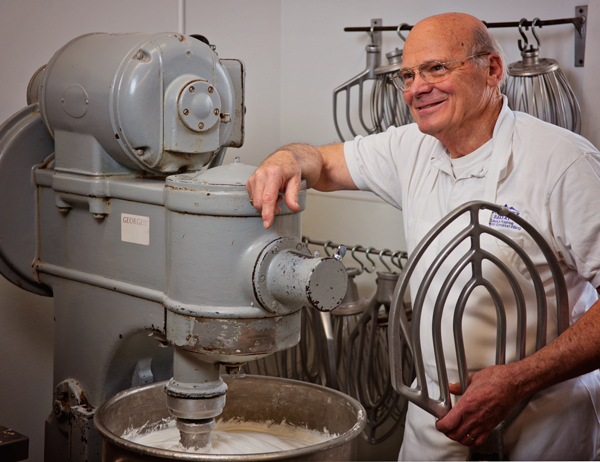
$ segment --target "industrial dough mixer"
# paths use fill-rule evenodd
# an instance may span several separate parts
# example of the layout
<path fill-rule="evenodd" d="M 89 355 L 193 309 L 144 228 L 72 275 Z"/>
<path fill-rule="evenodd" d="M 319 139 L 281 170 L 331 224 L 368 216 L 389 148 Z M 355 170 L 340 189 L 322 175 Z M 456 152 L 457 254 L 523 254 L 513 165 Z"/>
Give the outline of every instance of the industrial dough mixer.
<path fill-rule="evenodd" d="M 347 276 L 339 259 L 312 256 L 301 240 L 300 215 L 284 207 L 270 230 L 264 230 L 260 214 L 251 206 L 244 184 L 255 168 L 237 162 L 220 167 L 226 148 L 242 146 L 244 133 L 244 64 L 238 60 L 220 59 L 211 47 L 193 37 L 170 33 L 88 34 L 70 41 L 32 78 L 28 91 L 28 106 L 0 127 L 0 213 L 0 274 L 30 292 L 55 297 L 54 409 L 46 424 L 46 461 L 99 461 L 101 441 L 92 424 L 96 408 L 120 390 L 168 379 L 165 398 L 170 415 L 176 418 L 184 448 L 202 447 L 210 438 L 210 430 L 225 405 L 227 386 L 219 375 L 222 364 L 233 370 L 245 362 L 294 346 L 299 341 L 301 308 L 310 307 L 326 311 L 334 309 L 344 298 Z M 306 191 L 300 194 L 301 209 L 305 207 Z"/>

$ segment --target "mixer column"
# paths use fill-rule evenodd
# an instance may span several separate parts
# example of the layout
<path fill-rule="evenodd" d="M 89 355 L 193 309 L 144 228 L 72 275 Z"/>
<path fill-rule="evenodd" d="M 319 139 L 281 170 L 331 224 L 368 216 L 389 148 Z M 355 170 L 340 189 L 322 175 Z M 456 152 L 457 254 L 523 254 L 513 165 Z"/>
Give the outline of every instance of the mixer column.
<path fill-rule="evenodd" d="M 200 354 L 178 348 L 174 350 L 174 375 L 165 388 L 167 399 L 167 406 L 171 415 L 177 418 L 177 427 L 180 431 L 181 438 L 180 442 L 183 447 L 197 449 L 208 446 L 210 442 L 210 433 L 215 424 L 214 418 L 222 413 L 225 402 L 226 385 L 220 377 L 218 363 L 206 361 L 207 358 Z"/>

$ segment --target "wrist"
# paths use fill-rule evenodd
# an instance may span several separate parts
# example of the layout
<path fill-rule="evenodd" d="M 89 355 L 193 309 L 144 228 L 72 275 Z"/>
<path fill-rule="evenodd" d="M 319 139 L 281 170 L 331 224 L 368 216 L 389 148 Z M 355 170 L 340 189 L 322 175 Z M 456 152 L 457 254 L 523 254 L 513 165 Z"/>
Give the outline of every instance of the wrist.
<path fill-rule="evenodd" d="M 547 387 L 552 377 L 552 373 L 545 366 L 544 362 L 539 360 L 535 354 L 509 364 L 507 366 L 509 374 L 512 379 L 516 389 L 523 399 Z"/>

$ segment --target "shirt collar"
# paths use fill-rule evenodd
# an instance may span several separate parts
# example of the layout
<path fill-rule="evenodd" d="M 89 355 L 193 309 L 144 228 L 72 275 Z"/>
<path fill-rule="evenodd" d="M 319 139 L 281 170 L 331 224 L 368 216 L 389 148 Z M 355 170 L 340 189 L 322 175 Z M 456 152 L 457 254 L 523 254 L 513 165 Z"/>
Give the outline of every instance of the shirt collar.
<path fill-rule="evenodd" d="M 438 141 L 436 147 L 431 154 L 430 161 L 432 166 L 453 177 L 453 172 L 449 154 L 441 142 Z M 492 147 L 498 136 L 499 127 L 504 119 L 511 110 L 508 106 L 508 101 L 506 96 L 502 94 L 503 102 L 501 111 L 496 121 L 493 132 L 492 139 Z M 475 177 L 485 177 L 489 169 L 489 165 L 490 159 L 488 158 L 482 167 L 471 175 Z M 506 177 L 508 164 L 510 157 L 509 155 L 501 169 L 499 179 L 500 182 Z"/>

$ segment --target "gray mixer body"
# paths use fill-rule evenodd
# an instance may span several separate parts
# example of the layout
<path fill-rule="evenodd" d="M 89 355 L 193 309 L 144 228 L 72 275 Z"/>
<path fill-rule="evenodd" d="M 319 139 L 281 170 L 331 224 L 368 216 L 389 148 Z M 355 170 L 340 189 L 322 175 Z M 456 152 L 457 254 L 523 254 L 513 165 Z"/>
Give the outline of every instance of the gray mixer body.
<path fill-rule="evenodd" d="M 254 169 L 239 162 L 219 167 L 225 148 L 243 145 L 244 67 L 241 61 L 220 59 L 211 47 L 191 37 L 168 34 L 87 34 L 68 43 L 32 79 L 28 92 L 28 106 L 0 127 L 0 210 L 5 218 L 0 225 L 0 273 L 28 291 L 55 297 L 54 401 L 46 425 L 45 458 L 49 461 L 99 461 L 101 440 L 92 425 L 95 409 L 118 391 L 170 378 L 166 388 L 167 404 L 189 446 L 209 436 L 212 423 L 225 404 L 227 387 L 218 374 L 222 365 L 236 366 L 294 345 L 299 341 L 301 307 L 332 310 L 344 299 L 347 273 L 338 259 L 313 257 L 301 241 L 300 216 L 283 206 L 271 229 L 265 230 L 259 213 L 250 204 L 244 184 Z M 300 208 L 305 208 L 306 190 L 300 194 Z"/>

